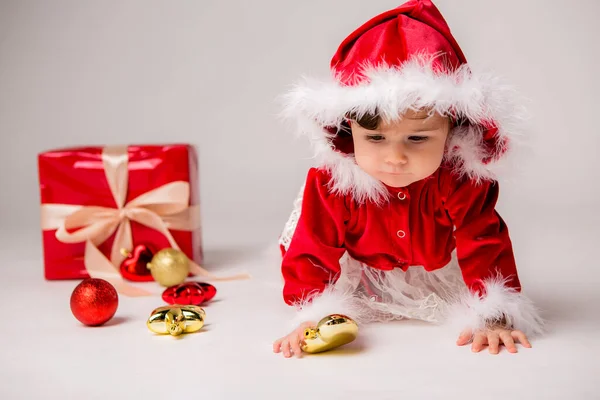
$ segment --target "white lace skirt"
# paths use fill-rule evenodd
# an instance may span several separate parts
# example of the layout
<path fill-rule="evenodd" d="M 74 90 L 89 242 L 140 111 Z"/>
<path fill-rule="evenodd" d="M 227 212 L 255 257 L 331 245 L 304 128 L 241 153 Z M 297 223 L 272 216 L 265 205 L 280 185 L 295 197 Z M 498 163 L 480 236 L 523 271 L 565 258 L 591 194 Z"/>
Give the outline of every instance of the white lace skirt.
<path fill-rule="evenodd" d="M 441 323 L 448 314 L 448 307 L 458 298 L 464 295 L 467 289 L 463 279 L 455 256 L 447 266 L 434 271 L 427 271 L 421 266 L 413 266 L 404 271 L 400 269 L 388 270 L 380 270 L 367 265 L 352 258 L 347 253 L 340 261 L 341 273 L 334 285 L 334 290 L 346 293 L 352 293 L 360 308 L 367 312 L 361 312 L 364 319 L 372 321 L 386 321 L 405 318 L 422 320 L 429 322 Z"/>

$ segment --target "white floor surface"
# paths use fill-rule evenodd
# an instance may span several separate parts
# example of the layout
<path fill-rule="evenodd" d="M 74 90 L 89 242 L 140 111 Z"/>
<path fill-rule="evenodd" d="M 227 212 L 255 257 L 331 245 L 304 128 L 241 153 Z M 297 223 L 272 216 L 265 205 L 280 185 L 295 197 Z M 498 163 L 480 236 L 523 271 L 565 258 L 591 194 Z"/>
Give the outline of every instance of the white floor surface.
<path fill-rule="evenodd" d="M 530 269 L 521 266 L 521 277 L 528 293 L 545 311 L 550 330 L 546 336 L 534 339 L 532 349 L 519 348 L 519 354 L 510 354 L 504 350 L 494 357 L 485 351 L 475 355 L 467 348 L 454 345 L 455 333 L 422 323 L 402 322 L 363 327 L 358 340 L 344 348 L 317 356 L 306 356 L 301 359 L 285 359 L 271 350 L 271 343 L 281 333 L 289 311 L 281 299 L 281 284 L 273 268 L 260 253 L 262 246 L 206 246 L 207 268 L 222 273 L 247 269 L 254 275 L 252 280 L 216 284 L 218 292 L 214 301 L 206 305 L 207 325 L 200 333 L 178 337 L 156 336 L 147 330 L 145 321 L 152 309 L 164 304 L 160 298 L 161 288 L 154 283 L 145 285 L 156 292 L 156 297 L 134 299 L 122 297 L 114 320 L 99 328 L 84 327 L 71 315 L 68 300 L 77 281 L 44 281 L 40 259 L 41 251 L 37 233 L 5 235 L 1 239 L 2 281 L 0 299 L 3 309 L 0 325 L 0 399 L 263 399 L 270 395 L 288 399 L 368 399 L 600 399 L 600 380 L 598 376 L 600 312 L 599 275 L 581 272 L 595 270 L 600 236 L 596 222 L 588 225 L 568 232 L 549 228 L 522 230 L 512 240 L 519 243 L 521 265 L 530 264 Z"/>

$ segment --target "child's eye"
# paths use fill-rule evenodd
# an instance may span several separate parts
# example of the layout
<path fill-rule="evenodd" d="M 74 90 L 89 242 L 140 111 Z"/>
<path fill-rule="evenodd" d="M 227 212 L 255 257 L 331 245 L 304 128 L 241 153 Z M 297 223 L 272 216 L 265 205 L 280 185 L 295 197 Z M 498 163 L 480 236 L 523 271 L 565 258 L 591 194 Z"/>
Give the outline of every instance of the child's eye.
<path fill-rule="evenodd" d="M 412 142 L 416 143 L 420 143 L 424 142 L 428 140 L 428 137 L 426 136 L 410 136 L 409 139 Z"/>
<path fill-rule="evenodd" d="M 375 142 L 379 142 L 384 140 L 384 136 L 382 135 L 368 135 L 367 138 L 368 141 Z"/>

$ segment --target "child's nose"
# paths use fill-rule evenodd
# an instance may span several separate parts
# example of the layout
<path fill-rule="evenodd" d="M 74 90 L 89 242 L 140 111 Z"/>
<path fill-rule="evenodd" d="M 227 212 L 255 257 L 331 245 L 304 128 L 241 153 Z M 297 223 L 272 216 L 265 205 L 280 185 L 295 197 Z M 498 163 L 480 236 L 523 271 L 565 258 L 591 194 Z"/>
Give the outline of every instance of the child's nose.
<path fill-rule="evenodd" d="M 406 164 L 408 160 L 404 147 L 401 145 L 395 145 L 397 146 L 392 146 L 386 158 L 386 163 L 393 165 L 402 165 Z"/>

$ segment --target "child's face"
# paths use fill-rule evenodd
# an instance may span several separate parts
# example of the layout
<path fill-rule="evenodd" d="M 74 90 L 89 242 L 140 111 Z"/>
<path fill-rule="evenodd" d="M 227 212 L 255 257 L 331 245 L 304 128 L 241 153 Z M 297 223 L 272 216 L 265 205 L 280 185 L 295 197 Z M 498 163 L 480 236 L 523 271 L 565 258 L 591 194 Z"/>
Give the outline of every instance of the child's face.
<path fill-rule="evenodd" d="M 369 130 L 362 127 L 352 120 L 351 125 L 355 157 L 357 164 L 370 175 L 391 187 L 405 187 L 434 173 L 439 167 L 442 161 L 449 129 L 449 119 L 438 114 L 428 117 L 426 109 L 422 111 L 409 111 L 403 115 L 401 120 L 390 122 L 381 121 L 376 130 Z"/>

